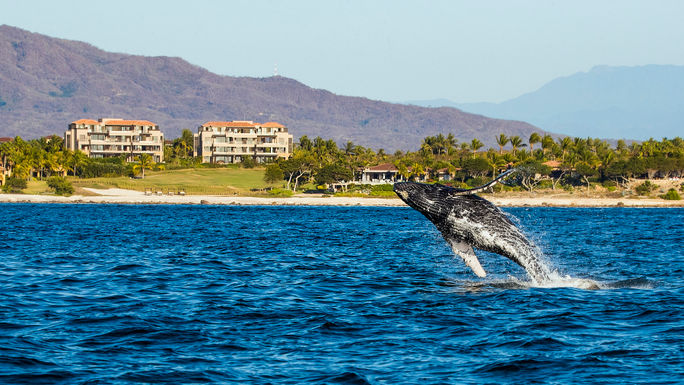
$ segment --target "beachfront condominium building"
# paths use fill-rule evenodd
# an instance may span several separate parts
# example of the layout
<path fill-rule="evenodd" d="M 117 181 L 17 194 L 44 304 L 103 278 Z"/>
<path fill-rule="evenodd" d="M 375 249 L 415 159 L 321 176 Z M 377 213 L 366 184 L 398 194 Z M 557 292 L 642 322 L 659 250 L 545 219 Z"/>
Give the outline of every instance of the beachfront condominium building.
<path fill-rule="evenodd" d="M 127 161 L 135 161 L 140 154 L 150 154 L 155 162 L 162 162 L 164 157 L 164 136 L 157 124 L 144 120 L 129 120 L 102 118 L 97 120 L 83 119 L 72 122 L 65 133 L 65 143 L 67 148 L 71 150 L 80 150 L 92 158 L 100 158 L 126 155 Z"/>
<path fill-rule="evenodd" d="M 250 156 L 258 163 L 270 162 L 278 158 L 288 158 L 292 152 L 293 136 L 288 133 L 287 127 L 275 122 L 270 122 L 261 124 L 250 121 L 211 121 L 199 126 L 198 131 L 194 136 L 194 156 L 201 157 L 203 163 L 241 163 L 245 157 Z"/>

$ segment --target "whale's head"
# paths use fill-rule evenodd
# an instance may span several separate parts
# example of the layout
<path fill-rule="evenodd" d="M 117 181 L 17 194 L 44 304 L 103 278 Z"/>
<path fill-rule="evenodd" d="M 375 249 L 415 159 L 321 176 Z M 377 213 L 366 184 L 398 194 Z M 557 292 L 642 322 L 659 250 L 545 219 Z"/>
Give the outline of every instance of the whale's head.
<path fill-rule="evenodd" d="M 411 207 L 417 210 L 430 218 L 430 219 L 448 214 L 455 201 L 462 197 L 455 194 L 459 190 L 446 186 L 438 184 L 429 184 L 409 182 L 399 182 L 394 184 L 393 190 L 401 199 Z"/>

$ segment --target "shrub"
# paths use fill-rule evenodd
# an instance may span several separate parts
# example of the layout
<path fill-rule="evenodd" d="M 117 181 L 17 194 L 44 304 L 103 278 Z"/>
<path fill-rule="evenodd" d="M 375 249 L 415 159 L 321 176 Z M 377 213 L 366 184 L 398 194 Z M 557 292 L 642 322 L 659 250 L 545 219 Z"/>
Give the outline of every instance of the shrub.
<path fill-rule="evenodd" d="M 678 192 L 673 188 L 671 188 L 668 192 L 662 195 L 660 195 L 660 198 L 667 200 L 680 200 L 681 198 Z"/>
<path fill-rule="evenodd" d="M 15 177 L 11 177 L 6 180 L 5 186 L 3 184 L 2 190 L 7 193 L 20 193 L 23 189 L 27 188 L 27 181 L 24 179 Z"/>
<path fill-rule="evenodd" d="M 57 195 L 70 195 L 74 193 L 74 189 L 70 182 L 66 178 L 57 176 L 54 176 L 47 179 L 47 186 L 54 190 Z"/>
<path fill-rule="evenodd" d="M 120 164 L 105 162 L 92 162 L 82 167 L 79 176 L 82 178 L 111 177 L 127 175 L 128 171 L 127 166 Z"/>
<path fill-rule="evenodd" d="M 648 180 L 643 183 L 635 188 L 636 193 L 639 195 L 647 195 L 657 188 L 657 186 L 649 181 Z"/>
<path fill-rule="evenodd" d="M 251 156 L 246 156 L 242 158 L 241 165 L 244 168 L 249 169 L 253 168 L 257 165 L 255 159 Z"/>
<path fill-rule="evenodd" d="M 481 186 L 489 182 L 489 179 L 482 177 L 474 177 L 468 180 L 467 179 L 468 188 L 472 188 Z"/>
<path fill-rule="evenodd" d="M 279 188 L 275 188 L 271 190 L 267 193 L 271 196 L 278 197 L 290 197 L 294 194 L 293 191 L 287 189 Z"/>
<path fill-rule="evenodd" d="M 680 186 L 680 191 L 684 192 L 684 184 L 683 182 Z"/>
<path fill-rule="evenodd" d="M 380 185 L 373 185 L 371 188 L 371 192 L 382 192 L 380 191 L 387 192 L 393 192 L 393 185 L 391 184 L 384 184 Z"/>
<path fill-rule="evenodd" d="M 282 169 L 276 164 L 272 163 L 267 166 L 264 174 L 264 178 L 263 178 L 266 183 L 272 184 L 283 180 L 284 176 Z"/>
<path fill-rule="evenodd" d="M 553 184 L 551 180 L 542 180 L 537 184 L 536 189 L 548 189 L 552 188 Z"/>
<path fill-rule="evenodd" d="M 387 191 L 379 190 L 377 191 L 371 191 L 369 195 L 375 197 L 383 197 L 392 198 L 396 197 L 396 193 L 395 195 L 394 191 Z"/>

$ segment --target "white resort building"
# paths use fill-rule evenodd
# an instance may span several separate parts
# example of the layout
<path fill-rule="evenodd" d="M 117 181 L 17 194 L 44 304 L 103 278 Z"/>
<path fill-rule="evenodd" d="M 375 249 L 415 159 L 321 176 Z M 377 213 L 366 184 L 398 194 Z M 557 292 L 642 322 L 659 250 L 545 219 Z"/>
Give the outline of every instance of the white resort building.
<path fill-rule="evenodd" d="M 202 157 L 202 163 L 240 163 L 245 157 L 250 156 L 258 163 L 270 162 L 280 157 L 287 158 L 291 155 L 293 148 L 293 136 L 288 133 L 288 128 L 276 122 L 258 123 L 251 121 L 211 121 L 199 126 L 198 131 L 194 136 L 194 156 Z"/>
<path fill-rule="evenodd" d="M 102 118 L 98 120 L 83 119 L 72 122 L 65 133 L 65 146 L 71 150 L 80 150 L 92 158 L 100 158 L 126 155 L 129 162 L 135 161 L 137 156 L 144 154 L 150 154 L 155 162 L 162 162 L 164 158 L 164 136 L 157 124 L 146 120 L 129 120 Z"/>

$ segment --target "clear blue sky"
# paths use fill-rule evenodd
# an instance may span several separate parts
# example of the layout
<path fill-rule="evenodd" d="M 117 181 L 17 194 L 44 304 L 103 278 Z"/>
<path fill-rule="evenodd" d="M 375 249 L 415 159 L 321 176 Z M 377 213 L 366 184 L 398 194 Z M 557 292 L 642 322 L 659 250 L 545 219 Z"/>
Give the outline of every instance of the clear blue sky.
<path fill-rule="evenodd" d="M 217 73 L 226 75 L 263 77 L 273 75 L 275 63 L 281 75 L 294 78 L 312 87 L 327 89 L 336 93 L 390 101 L 445 98 L 459 102 L 502 101 L 536 89 L 553 78 L 587 70 L 596 65 L 684 64 L 684 1 L 575 0 L 561 1 L 396 1 L 215 1 L 205 0 L 127 1 L 66 0 L 62 1 L 0 0 L 0 24 L 6 24 L 56 37 L 85 41 L 107 51 L 154 56 L 177 56 Z"/>

